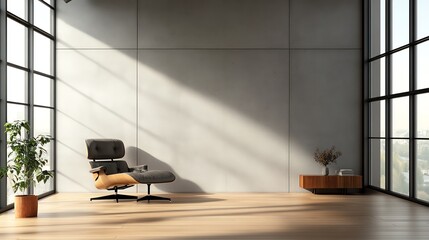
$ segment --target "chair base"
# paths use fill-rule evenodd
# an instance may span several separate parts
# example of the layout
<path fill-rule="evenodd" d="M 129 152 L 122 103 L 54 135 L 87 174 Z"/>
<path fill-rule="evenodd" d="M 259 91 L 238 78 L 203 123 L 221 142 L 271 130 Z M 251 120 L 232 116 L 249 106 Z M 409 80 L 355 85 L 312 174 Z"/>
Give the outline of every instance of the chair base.
<path fill-rule="evenodd" d="M 115 199 L 117 203 L 119 199 L 137 199 L 137 196 L 133 196 L 120 194 L 113 194 L 109 195 L 103 196 L 98 197 L 90 198 L 90 201 L 95 200 L 104 200 Z"/>
<path fill-rule="evenodd" d="M 149 204 L 150 202 L 150 200 L 166 200 L 170 202 L 171 202 L 171 199 L 169 198 L 164 197 L 156 196 L 151 195 L 150 190 L 150 188 L 151 184 L 149 184 L 151 183 L 147 184 L 148 194 L 145 196 L 137 199 L 137 203 L 139 201 L 147 200 Z"/>
<path fill-rule="evenodd" d="M 114 190 L 115 192 L 115 194 L 107 195 L 98 197 L 90 198 L 90 201 L 95 200 L 104 200 L 115 199 L 118 204 L 118 202 L 119 199 L 137 199 L 137 196 L 126 195 L 122 194 L 118 194 L 118 189 L 124 189 L 129 187 L 131 187 L 127 185 L 125 186 L 119 186 L 121 187 L 116 186 L 107 190 Z"/>
<path fill-rule="evenodd" d="M 148 203 L 152 200 L 166 200 L 170 202 L 171 202 L 171 199 L 169 198 L 157 196 L 151 195 L 147 195 L 143 197 L 137 199 L 137 203 L 139 201 L 143 201 L 147 200 L 148 202 Z"/>

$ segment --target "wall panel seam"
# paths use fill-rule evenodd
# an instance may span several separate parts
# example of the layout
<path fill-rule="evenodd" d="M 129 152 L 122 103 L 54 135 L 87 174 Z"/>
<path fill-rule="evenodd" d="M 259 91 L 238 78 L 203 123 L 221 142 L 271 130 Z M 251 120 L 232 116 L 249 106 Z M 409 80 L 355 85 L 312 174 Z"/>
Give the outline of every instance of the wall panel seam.
<path fill-rule="evenodd" d="M 139 52 L 137 49 L 136 54 L 136 88 L 135 92 L 136 96 L 136 151 L 135 149 L 136 163 L 138 165 L 140 165 L 139 154 Z M 139 0 L 136 0 L 136 47 L 138 50 L 139 38 Z M 136 193 L 139 193 L 139 184 L 137 184 L 136 187 Z"/>

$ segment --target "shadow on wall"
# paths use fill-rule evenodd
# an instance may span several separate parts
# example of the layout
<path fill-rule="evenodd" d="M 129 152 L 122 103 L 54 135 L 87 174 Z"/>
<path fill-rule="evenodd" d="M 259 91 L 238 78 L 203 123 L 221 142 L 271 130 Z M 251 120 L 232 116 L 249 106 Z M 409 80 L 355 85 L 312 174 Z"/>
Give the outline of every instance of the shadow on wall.
<path fill-rule="evenodd" d="M 163 191 L 170 192 L 179 192 L 184 193 L 182 192 L 195 193 L 205 193 L 203 189 L 195 183 L 191 181 L 180 176 L 171 166 L 159 159 L 144 151 L 139 148 L 133 147 L 128 147 L 126 151 L 129 152 L 136 152 L 138 159 L 138 164 L 143 165 L 143 164 L 148 165 L 148 170 L 165 170 L 170 171 L 176 176 L 176 180 L 174 182 L 166 184 L 156 184 L 157 188 Z"/>

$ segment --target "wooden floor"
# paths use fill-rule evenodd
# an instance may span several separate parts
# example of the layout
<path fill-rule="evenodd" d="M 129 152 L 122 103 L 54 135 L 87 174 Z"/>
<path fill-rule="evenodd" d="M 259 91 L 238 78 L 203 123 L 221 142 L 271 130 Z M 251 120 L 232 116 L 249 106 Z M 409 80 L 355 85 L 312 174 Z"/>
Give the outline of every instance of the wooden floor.
<path fill-rule="evenodd" d="M 168 239 L 327 239 L 429 239 L 429 208 L 417 204 L 379 193 L 372 193 L 364 195 L 314 195 L 310 193 L 240 194 L 172 194 L 173 203 L 152 202 L 148 204 L 144 202 L 129 202 L 98 201 L 90 202 L 89 198 L 95 194 L 70 194 L 60 193 L 39 201 L 39 217 L 30 219 L 14 219 L 13 210 L 0 214 L 0 239 Z"/>

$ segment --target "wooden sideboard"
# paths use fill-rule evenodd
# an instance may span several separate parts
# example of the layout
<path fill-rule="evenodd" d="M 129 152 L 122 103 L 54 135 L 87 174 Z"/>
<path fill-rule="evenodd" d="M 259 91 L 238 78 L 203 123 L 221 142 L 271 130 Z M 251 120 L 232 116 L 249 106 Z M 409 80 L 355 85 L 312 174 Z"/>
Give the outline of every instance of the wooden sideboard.
<path fill-rule="evenodd" d="M 300 187 L 306 189 L 311 189 L 315 193 L 317 189 L 362 189 L 362 176 L 358 175 L 348 176 L 330 175 L 326 176 L 318 175 L 300 175 L 299 184 Z"/>

